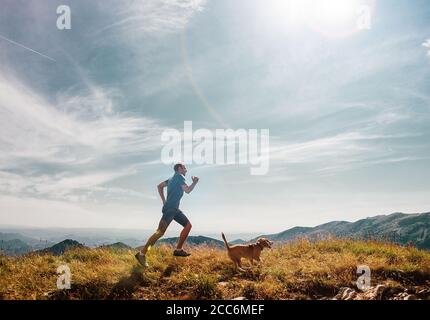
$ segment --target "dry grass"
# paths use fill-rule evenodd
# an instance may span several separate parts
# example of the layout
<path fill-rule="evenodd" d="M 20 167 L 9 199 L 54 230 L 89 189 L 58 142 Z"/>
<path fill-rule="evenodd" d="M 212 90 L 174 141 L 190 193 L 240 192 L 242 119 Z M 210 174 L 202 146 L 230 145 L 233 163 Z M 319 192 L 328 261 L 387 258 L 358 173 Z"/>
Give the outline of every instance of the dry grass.
<path fill-rule="evenodd" d="M 133 251 L 127 250 L 99 249 L 80 249 L 72 250 L 59 257 L 47 255 L 28 255 L 21 257 L 0 257 L 0 298 L 5 299 L 229 299 L 240 296 L 252 299 L 319 299 L 325 297 L 333 297 L 342 286 L 354 287 L 358 276 L 356 272 L 358 265 L 368 265 L 372 272 L 372 285 L 389 282 L 393 286 L 430 286 L 430 252 L 381 242 L 332 239 L 313 242 L 302 240 L 276 247 L 268 251 L 263 251 L 261 264 L 245 272 L 236 272 L 225 251 L 206 247 L 191 248 L 192 256 L 185 258 L 172 257 L 171 248 L 164 246 L 153 249 L 148 256 L 149 269 L 142 269 L 135 260 Z M 68 290 L 57 290 L 56 285 L 57 278 L 56 269 L 61 264 L 68 264 L 72 273 L 72 288 Z"/>

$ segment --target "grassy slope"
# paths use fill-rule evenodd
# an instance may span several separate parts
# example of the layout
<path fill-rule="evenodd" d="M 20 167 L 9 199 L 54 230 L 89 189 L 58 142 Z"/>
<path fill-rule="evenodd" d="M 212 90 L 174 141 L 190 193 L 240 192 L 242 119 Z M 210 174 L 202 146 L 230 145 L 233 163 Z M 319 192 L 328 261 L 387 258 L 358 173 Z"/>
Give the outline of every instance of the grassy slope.
<path fill-rule="evenodd" d="M 384 283 L 395 287 L 430 286 L 430 253 L 416 249 L 369 241 L 338 240 L 334 239 L 315 242 L 301 240 L 263 252 L 261 265 L 243 273 L 235 271 L 224 250 L 201 247 L 192 249 L 192 256 L 185 258 L 176 258 L 172 256 L 170 248 L 164 246 L 152 249 L 148 257 L 150 268 L 143 270 L 134 259 L 134 250 L 96 249 L 78 249 L 70 251 L 60 257 L 31 255 L 20 257 L 0 257 L 0 298 L 5 299 L 211 299 L 228 299 L 241 296 L 253 299 L 311 299 L 334 296 L 343 286 L 355 287 L 357 266 L 363 264 L 368 265 L 372 270 L 372 286 Z M 68 264 L 72 273 L 72 289 L 65 291 L 56 290 L 56 268 L 62 264 Z"/>

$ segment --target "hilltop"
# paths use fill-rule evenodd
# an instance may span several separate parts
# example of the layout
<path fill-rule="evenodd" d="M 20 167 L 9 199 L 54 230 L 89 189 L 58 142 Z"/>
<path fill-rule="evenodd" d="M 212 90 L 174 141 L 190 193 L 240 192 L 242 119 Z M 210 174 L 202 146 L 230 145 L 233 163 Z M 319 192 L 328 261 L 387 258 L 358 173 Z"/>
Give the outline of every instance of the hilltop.
<path fill-rule="evenodd" d="M 85 248 L 85 246 L 77 241 L 71 239 L 67 239 L 50 247 L 46 248 L 42 250 L 36 251 L 37 254 L 51 254 L 55 256 L 61 255 L 65 253 L 68 250 L 78 248 Z"/>
<path fill-rule="evenodd" d="M 430 253 L 413 247 L 405 247 L 389 243 L 367 240 L 331 239 L 312 241 L 302 239 L 285 244 L 279 244 L 272 249 L 262 252 L 262 264 L 244 272 L 236 272 L 224 249 L 219 249 L 206 246 L 194 246 L 190 248 L 192 255 L 186 259 L 172 256 L 172 248 L 165 245 L 152 248 L 148 256 L 149 268 L 143 269 L 138 265 L 134 257 L 135 250 L 103 248 L 90 249 L 82 247 L 71 249 L 58 256 L 47 253 L 42 255 L 33 253 L 18 257 L 0 256 L 0 299 L 229 299 L 241 297 L 241 299 L 353 299 L 430 299 Z M 359 292 L 356 286 L 358 265 L 366 265 L 370 267 L 372 289 L 364 294 Z M 56 269 L 63 264 L 68 264 L 72 274 L 72 288 L 68 290 L 57 290 L 56 285 L 57 278 Z"/>

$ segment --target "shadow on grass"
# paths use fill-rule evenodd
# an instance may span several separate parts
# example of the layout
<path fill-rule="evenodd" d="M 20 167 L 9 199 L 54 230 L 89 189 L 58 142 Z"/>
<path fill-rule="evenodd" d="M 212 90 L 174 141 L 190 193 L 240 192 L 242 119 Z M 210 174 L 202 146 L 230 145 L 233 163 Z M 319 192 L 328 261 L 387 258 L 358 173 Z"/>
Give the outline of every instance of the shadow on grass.
<path fill-rule="evenodd" d="M 49 293 L 48 299 L 53 300 L 72 300 L 76 299 L 83 300 L 102 300 L 106 299 L 110 300 L 121 299 L 130 299 L 135 291 L 142 286 L 148 286 L 151 282 L 145 275 L 141 268 L 133 268 L 128 276 L 123 277 L 114 285 L 106 281 L 93 281 L 80 284 L 73 284 L 70 290 L 59 290 Z"/>
<path fill-rule="evenodd" d="M 173 264 L 170 264 L 165 268 L 161 274 L 161 277 L 170 277 L 173 273 L 178 271 L 179 270 L 179 266 L 177 264 L 171 263 Z"/>
<path fill-rule="evenodd" d="M 430 278 L 430 274 L 425 271 L 413 270 L 415 271 L 411 271 L 393 270 L 378 269 L 372 272 L 376 278 L 387 279 L 395 280 L 403 285 L 426 285 Z"/>
<path fill-rule="evenodd" d="M 71 289 L 66 289 L 54 291 L 49 293 L 47 297 L 50 300 L 95 300 L 106 299 L 110 291 L 110 287 L 109 284 L 103 281 L 94 281 L 81 284 L 72 284 Z"/>
<path fill-rule="evenodd" d="M 139 288 L 141 287 L 150 285 L 151 282 L 149 280 L 144 274 L 140 268 L 134 268 L 129 276 L 124 277 L 119 280 L 112 289 L 107 299 L 128 299 L 132 298 L 132 294 Z"/>

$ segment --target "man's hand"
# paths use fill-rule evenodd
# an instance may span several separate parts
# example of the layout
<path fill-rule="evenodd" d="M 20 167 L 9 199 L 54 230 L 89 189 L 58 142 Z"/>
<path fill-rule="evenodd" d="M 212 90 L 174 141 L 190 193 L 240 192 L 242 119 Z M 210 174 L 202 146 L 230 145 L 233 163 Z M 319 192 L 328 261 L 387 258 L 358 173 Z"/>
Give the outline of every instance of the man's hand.
<path fill-rule="evenodd" d="M 198 177 L 192 176 L 192 181 L 193 181 L 191 185 L 189 186 L 185 184 L 182 186 L 182 190 L 188 194 L 193 190 L 197 183 L 198 183 L 199 179 Z"/>

